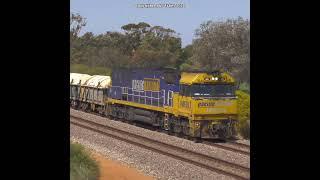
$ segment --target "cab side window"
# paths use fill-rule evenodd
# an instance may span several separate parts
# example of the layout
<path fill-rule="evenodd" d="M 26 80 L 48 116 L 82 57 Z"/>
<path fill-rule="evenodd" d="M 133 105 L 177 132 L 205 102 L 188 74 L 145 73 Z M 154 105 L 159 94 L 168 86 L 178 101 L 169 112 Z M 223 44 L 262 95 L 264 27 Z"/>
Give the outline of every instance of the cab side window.
<path fill-rule="evenodd" d="M 191 86 L 185 86 L 185 96 L 191 96 Z"/>
<path fill-rule="evenodd" d="M 183 96 L 184 96 L 184 91 L 185 85 L 180 85 L 180 95 Z"/>
<path fill-rule="evenodd" d="M 180 95 L 185 96 L 191 96 L 191 86 L 185 85 L 180 85 Z"/>

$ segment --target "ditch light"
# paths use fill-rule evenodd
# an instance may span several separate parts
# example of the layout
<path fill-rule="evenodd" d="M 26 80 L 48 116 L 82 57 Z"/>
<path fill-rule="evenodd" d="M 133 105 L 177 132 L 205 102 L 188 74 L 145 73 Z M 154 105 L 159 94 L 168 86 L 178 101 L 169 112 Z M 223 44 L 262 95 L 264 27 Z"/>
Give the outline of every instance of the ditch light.
<path fill-rule="evenodd" d="M 217 81 L 218 79 L 218 77 L 212 77 L 211 80 Z M 209 78 L 205 78 L 206 81 L 207 79 L 207 81 L 211 79 Z"/>

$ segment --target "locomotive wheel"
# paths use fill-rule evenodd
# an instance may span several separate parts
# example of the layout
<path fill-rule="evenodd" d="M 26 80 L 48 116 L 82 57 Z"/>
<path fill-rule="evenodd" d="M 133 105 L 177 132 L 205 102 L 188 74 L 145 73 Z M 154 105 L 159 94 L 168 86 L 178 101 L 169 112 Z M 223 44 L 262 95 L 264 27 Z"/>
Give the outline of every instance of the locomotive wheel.
<path fill-rule="evenodd" d="M 171 136 L 174 135 L 172 131 L 167 131 L 168 133 L 167 134 Z"/>
<path fill-rule="evenodd" d="M 192 137 L 191 140 L 196 143 L 198 143 L 202 142 L 201 138 L 197 137 Z"/>
<path fill-rule="evenodd" d="M 179 137 L 183 137 L 183 135 L 184 134 L 175 132 L 174 135 L 174 136 Z"/>
<path fill-rule="evenodd" d="M 156 126 L 156 127 L 155 131 L 160 132 L 162 132 L 161 126 Z"/>
<path fill-rule="evenodd" d="M 168 134 L 170 135 L 174 135 L 175 131 L 174 133 L 174 126 L 176 126 L 172 123 L 170 123 L 169 126 Z"/>
<path fill-rule="evenodd" d="M 189 136 L 184 134 L 183 133 L 181 137 L 184 139 L 185 139 L 189 140 Z"/>
<path fill-rule="evenodd" d="M 161 129 L 161 132 L 165 134 L 169 135 L 169 131 L 167 130 Z"/>

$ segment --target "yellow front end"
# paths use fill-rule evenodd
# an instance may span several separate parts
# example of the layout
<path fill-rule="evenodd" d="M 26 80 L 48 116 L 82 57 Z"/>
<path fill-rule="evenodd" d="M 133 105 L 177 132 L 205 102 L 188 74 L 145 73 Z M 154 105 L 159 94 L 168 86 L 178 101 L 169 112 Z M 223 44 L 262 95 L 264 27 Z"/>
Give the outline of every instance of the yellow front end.
<path fill-rule="evenodd" d="M 237 120 L 237 103 L 236 99 L 219 99 L 215 100 L 193 100 L 193 109 L 192 118 L 191 118 L 193 122 L 198 122 L 199 131 L 201 138 L 229 138 L 235 135 L 235 124 Z"/>
<path fill-rule="evenodd" d="M 192 137 L 207 138 L 223 138 L 221 139 L 229 138 L 235 135 L 235 125 L 237 121 L 237 100 L 234 94 L 230 95 L 222 95 L 216 96 L 211 91 L 215 91 L 217 86 L 221 87 L 225 85 L 233 85 L 234 83 L 233 79 L 229 76 L 225 75 L 225 79 L 221 74 L 215 81 L 215 76 L 204 73 L 186 73 L 182 74 L 181 87 L 185 86 L 186 92 L 182 92 L 174 95 L 177 102 L 178 115 L 189 119 L 190 134 Z"/>
<path fill-rule="evenodd" d="M 237 101 L 235 98 L 221 99 L 204 99 L 188 97 L 181 96 L 176 94 L 178 108 L 178 115 L 189 119 L 189 123 L 191 136 L 195 137 L 208 138 L 228 138 L 234 135 L 234 126 L 237 120 Z"/>
<path fill-rule="evenodd" d="M 200 100 L 191 100 L 192 104 L 192 115 L 193 113 L 192 119 L 195 120 L 219 120 L 227 118 L 235 118 L 237 113 L 237 103 L 236 99 L 219 99 L 215 100 L 207 99 L 204 99 Z"/>

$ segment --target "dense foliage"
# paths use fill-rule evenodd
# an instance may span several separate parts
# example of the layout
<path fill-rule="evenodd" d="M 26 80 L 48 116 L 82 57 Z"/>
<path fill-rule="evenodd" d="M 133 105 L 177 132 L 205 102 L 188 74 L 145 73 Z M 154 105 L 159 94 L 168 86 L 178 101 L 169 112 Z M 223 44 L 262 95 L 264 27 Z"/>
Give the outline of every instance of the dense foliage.
<path fill-rule="evenodd" d="M 99 169 L 97 164 L 89 155 L 80 144 L 73 144 L 73 142 L 70 146 L 70 180 L 97 180 L 98 178 L 99 173 Z"/>
<path fill-rule="evenodd" d="M 181 61 L 180 57 L 181 55 L 181 40 L 175 32 L 176 31 L 159 26 L 151 26 L 148 24 L 143 22 L 136 24 L 128 24 L 121 27 L 124 32 L 107 32 L 103 34 L 95 35 L 91 32 L 87 32 L 81 36 L 78 35 L 78 28 L 85 23 L 76 20 L 73 24 L 79 23 L 80 25 L 74 25 L 76 28 L 71 28 L 71 31 L 77 31 L 70 34 L 71 41 L 70 45 L 71 51 L 71 64 L 83 64 L 92 67 L 102 67 L 106 68 L 127 67 L 163 67 L 167 66 L 172 67 L 176 66 L 177 62 Z"/>
<path fill-rule="evenodd" d="M 71 73 L 74 69 L 89 71 L 92 73 L 98 74 L 103 71 L 96 69 L 98 67 L 108 69 L 112 69 L 118 67 L 143 67 L 147 68 L 154 67 L 172 67 L 183 70 L 212 70 L 221 69 L 226 71 L 235 76 L 239 83 L 246 83 L 250 84 L 250 50 L 249 46 L 250 38 L 250 26 L 249 21 L 241 18 L 235 19 L 228 19 L 225 21 L 208 21 L 201 24 L 199 28 L 195 30 L 196 39 L 189 45 L 182 49 L 181 40 L 178 33 L 171 29 L 160 26 L 152 26 L 144 22 L 137 23 L 137 24 L 132 23 L 121 26 L 121 32 L 109 32 L 95 35 L 91 32 L 87 32 L 80 36 L 81 29 L 86 25 L 86 19 L 77 14 L 72 14 L 70 21 L 71 25 L 70 29 L 71 67 Z M 87 68 L 78 68 L 73 66 L 74 64 L 85 66 L 93 70 L 85 70 Z"/>
<path fill-rule="evenodd" d="M 247 93 L 250 93 L 250 84 L 246 83 L 248 82 L 244 82 L 240 84 L 239 89 L 239 90 L 243 91 Z"/>
<path fill-rule="evenodd" d="M 238 98 L 238 110 L 239 116 L 238 114 L 239 122 L 239 123 L 237 127 L 238 131 L 243 138 L 249 139 L 250 137 L 250 95 L 243 91 L 239 90 L 235 92 Z"/>
<path fill-rule="evenodd" d="M 225 21 L 219 21 L 215 22 L 211 21 L 208 21 L 200 25 L 195 34 L 197 38 L 193 41 L 192 48 L 192 52 L 185 63 L 180 67 L 184 69 L 205 70 L 210 70 L 210 71 L 218 69 L 223 70 L 230 73 L 236 77 L 239 82 L 250 82 L 250 35 L 250 25 L 248 20 L 244 20 L 240 17 L 237 19 L 229 19 Z"/>
<path fill-rule="evenodd" d="M 80 73 L 92 75 L 109 75 L 110 77 L 111 73 L 111 69 L 102 67 L 90 67 L 86 65 L 82 64 L 71 64 L 70 69 L 71 72 L 76 73 Z"/>

